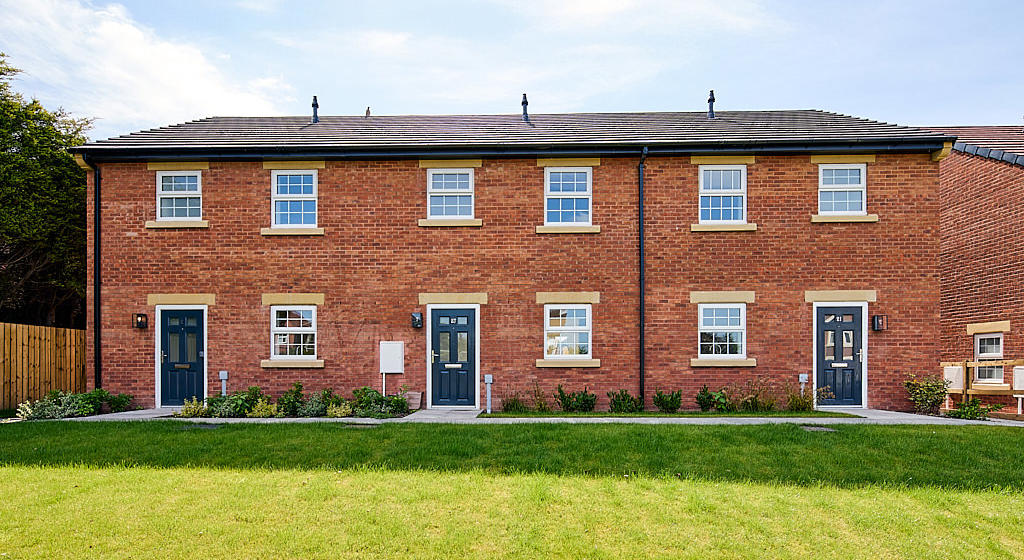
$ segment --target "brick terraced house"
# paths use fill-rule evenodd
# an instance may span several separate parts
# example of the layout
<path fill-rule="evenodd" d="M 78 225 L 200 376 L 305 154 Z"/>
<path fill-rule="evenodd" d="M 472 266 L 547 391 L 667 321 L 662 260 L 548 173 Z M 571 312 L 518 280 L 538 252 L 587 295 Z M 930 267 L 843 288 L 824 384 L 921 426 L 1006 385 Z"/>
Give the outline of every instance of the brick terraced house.
<path fill-rule="evenodd" d="M 1024 394 L 1024 367 L 1011 363 L 1024 357 L 1024 212 L 1018 203 L 1024 195 L 1024 130 L 1019 126 L 998 126 L 939 127 L 935 131 L 958 137 L 949 156 L 941 162 L 940 173 L 942 277 L 941 294 L 942 356 L 949 376 L 982 400 L 1013 405 L 1012 394 Z M 970 368 L 967 379 L 963 379 L 963 366 L 953 365 L 968 360 L 997 364 Z"/>
<path fill-rule="evenodd" d="M 309 389 L 382 386 L 381 361 L 390 362 L 386 387 L 423 391 L 427 407 L 481 407 L 484 376 L 493 376 L 495 393 L 591 389 L 607 408 L 606 392 L 625 388 L 634 394 L 681 389 L 687 404 L 705 383 L 713 389 L 762 375 L 795 386 L 804 374 L 810 387 L 830 386 L 835 396 L 818 404 L 908 409 L 902 382 L 907 373 L 931 373 L 939 359 L 939 159 L 953 139 L 950 135 L 813 110 L 694 113 L 527 114 L 522 115 L 209 118 L 94 142 L 76 149 L 89 174 L 90 346 L 91 383 L 134 394 L 142 406 L 180 405 L 187 397 L 217 394 L 223 369 L 231 392 L 256 383 L 277 393 L 299 380 Z"/>

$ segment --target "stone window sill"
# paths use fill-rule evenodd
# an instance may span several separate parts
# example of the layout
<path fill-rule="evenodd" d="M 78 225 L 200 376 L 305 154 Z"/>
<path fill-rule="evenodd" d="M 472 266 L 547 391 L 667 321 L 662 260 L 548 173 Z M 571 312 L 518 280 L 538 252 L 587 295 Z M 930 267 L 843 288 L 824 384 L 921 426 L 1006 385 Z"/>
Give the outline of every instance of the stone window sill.
<path fill-rule="evenodd" d="M 418 226 L 423 227 L 478 227 L 482 226 L 482 219 L 420 219 L 418 222 Z"/>
<path fill-rule="evenodd" d="M 581 234 L 600 233 L 601 227 L 597 225 L 585 226 L 548 225 L 536 226 L 536 234 Z"/>
<path fill-rule="evenodd" d="M 860 215 L 825 215 L 815 214 L 811 216 L 811 223 L 871 223 L 879 221 L 879 216 L 876 214 Z"/>
<path fill-rule="evenodd" d="M 262 360 L 260 364 L 262 368 L 324 368 L 324 360 L 295 360 L 273 359 L 271 360 Z"/>
<path fill-rule="evenodd" d="M 748 359 L 706 359 L 690 358 L 690 367 L 756 367 L 756 359 L 746 358 Z"/>
<path fill-rule="evenodd" d="M 324 235 L 325 229 L 320 227 L 312 228 L 274 228 L 261 228 L 260 234 L 264 236 L 300 236 L 304 235 L 313 236 L 320 236 Z"/>
<path fill-rule="evenodd" d="M 145 221 L 145 229 L 160 229 L 183 228 L 208 228 L 209 224 L 208 220 L 159 220 L 155 221 Z"/>
<path fill-rule="evenodd" d="M 600 359 L 538 359 L 536 362 L 536 367 L 541 368 L 595 368 L 600 367 Z"/>
<path fill-rule="evenodd" d="M 691 232 L 728 232 L 751 231 L 757 231 L 757 224 L 753 223 L 739 224 L 701 224 L 691 224 L 690 228 Z"/>

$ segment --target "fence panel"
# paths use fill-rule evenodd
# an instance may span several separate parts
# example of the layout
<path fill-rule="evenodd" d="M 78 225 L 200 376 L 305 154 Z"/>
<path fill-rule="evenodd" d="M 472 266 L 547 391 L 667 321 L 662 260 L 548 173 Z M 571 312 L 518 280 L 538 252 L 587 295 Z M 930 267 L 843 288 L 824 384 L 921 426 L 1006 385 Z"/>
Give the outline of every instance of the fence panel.
<path fill-rule="evenodd" d="M 19 403 L 29 399 L 39 399 L 51 390 L 58 390 L 78 392 L 84 391 L 86 386 L 84 362 L 85 348 L 85 331 L 77 329 L 68 329 L 4 323 L 0 323 L 0 409 L 14 409 Z"/>

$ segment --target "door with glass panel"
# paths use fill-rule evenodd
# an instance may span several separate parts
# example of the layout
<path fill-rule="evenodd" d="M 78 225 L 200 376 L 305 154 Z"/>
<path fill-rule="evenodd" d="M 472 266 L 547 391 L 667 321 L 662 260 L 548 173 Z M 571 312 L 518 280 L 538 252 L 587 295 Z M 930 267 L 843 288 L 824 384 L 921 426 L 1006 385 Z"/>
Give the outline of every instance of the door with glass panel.
<path fill-rule="evenodd" d="M 161 327 L 160 334 L 161 406 L 180 406 L 188 399 L 205 397 L 203 392 L 205 375 L 203 310 L 162 310 L 160 314 Z"/>
<path fill-rule="evenodd" d="M 432 406 L 476 406 L 476 370 L 475 309 L 434 309 L 431 314 L 431 402 Z"/>
<path fill-rule="evenodd" d="M 819 394 L 818 405 L 859 406 L 863 404 L 863 352 L 862 309 L 858 307 L 819 307 L 816 312 L 817 346 L 816 380 L 818 389 L 828 388 Z"/>

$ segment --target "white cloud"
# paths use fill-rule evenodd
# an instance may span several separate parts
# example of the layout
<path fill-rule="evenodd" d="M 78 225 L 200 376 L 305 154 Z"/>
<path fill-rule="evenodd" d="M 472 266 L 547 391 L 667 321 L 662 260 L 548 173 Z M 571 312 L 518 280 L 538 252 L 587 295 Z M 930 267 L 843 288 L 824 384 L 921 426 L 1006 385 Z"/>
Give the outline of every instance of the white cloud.
<path fill-rule="evenodd" d="M 726 31 L 748 31 L 778 26 L 782 23 L 767 11 L 758 0 L 497 0 L 492 1 L 524 16 L 532 23 L 542 28 L 555 29 L 568 33 L 591 31 L 595 28 L 606 28 L 618 33 L 642 31 L 646 34 L 675 34 L 681 29 L 697 29 L 712 33 Z"/>
<path fill-rule="evenodd" d="M 17 0 L 0 0 L 0 49 L 8 54 L 9 62 L 23 70 L 20 90 L 39 98 L 48 106 L 60 105 L 78 115 L 98 118 L 93 136 L 97 138 L 126 133 L 134 130 L 215 115 L 278 114 L 278 100 L 288 99 L 290 90 L 281 77 L 267 77 L 240 83 L 227 76 L 211 59 L 222 59 L 216 54 L 208 56 L 198 45 L 163 39 L 153 30 L 135 21 L 124 7 L 116 4 L 97 6 L 72 0 L 43 0 L 28 2 Z"/>

